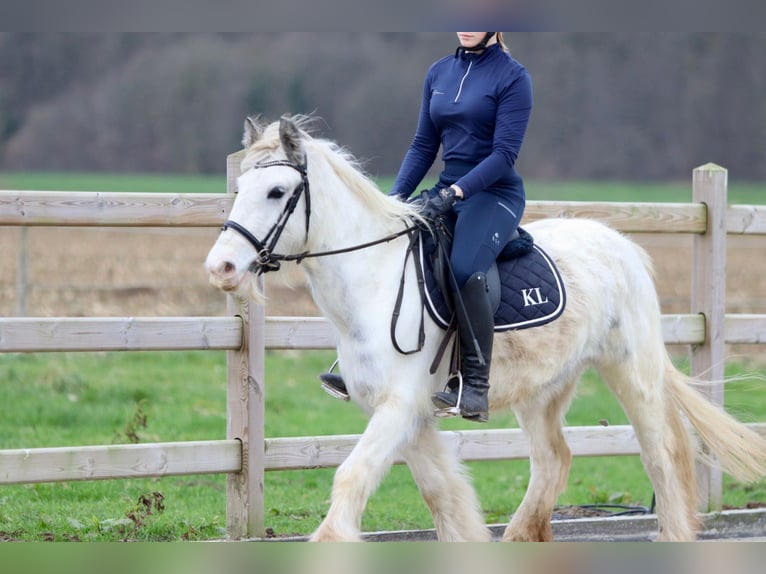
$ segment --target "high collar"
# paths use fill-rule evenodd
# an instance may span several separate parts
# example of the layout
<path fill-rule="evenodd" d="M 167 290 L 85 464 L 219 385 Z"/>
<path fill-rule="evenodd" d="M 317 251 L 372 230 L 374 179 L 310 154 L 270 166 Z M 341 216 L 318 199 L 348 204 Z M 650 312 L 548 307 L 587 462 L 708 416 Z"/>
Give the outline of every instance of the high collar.
<path fill-rule="evenodd" d="M 497 52 L 502 49 L 499 43 L 494 43 L 480 52 L 473 52 L 467 49 L 462 46 L 458 46 L 455 53 L 455 58 L 459 58 L 463 60 L 477 62 L 483 59 L 489 55 Z"/>

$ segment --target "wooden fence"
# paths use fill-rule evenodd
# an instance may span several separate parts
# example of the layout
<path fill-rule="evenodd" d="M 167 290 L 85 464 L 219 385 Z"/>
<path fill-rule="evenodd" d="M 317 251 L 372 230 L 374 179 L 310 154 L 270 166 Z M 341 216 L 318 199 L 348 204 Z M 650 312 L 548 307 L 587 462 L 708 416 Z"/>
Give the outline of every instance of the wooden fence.
<path fill-rule="evenodd" d="M 220 440 L 148 444 L 0 450 L 0 484 L 148 477 L 227 472 L 227 535 L 232 539 L 264 535 L 264 471 L 329 467 L 340 465 L 359 438 L 352 435 L 264 439 L 264 353 L 266 349 L 331 349 L 336 343 L 325 319 L 265 317 L 263 308 L 228 298 L 228 317 L 34 318 L 0 318 L 0 352 L 216 349 L 227 349 L 227 438 Z M 709 381 L 723 378 L 725 343 L 766 343 L 766 315 L 725 314 L 726 233 L 766 235 L 766 206 L 727 206 L 727 171 L 710 163 L 693 171 L 693 203 L 529 202 L 524 221 L 556 216 L 596 218 L 623 232 L 694 234 L 691 313 L 662 316 L 663 335 L 666 343 L 691 345 L 691 373 Z M 231 194 L 184 194 L 0 191 L 0 226 L 58 226 L 193 227 L 220 226 L 232 203 Z M 490 460 L 527 458 L 528 443 L 519 429 L 448 431 L 442 434 L 464 460 Z M 564 431 L 574 456 L 637 455 L 640 450 L 630 425 L 603 427 L 569 427 Z M 721 473 L 706 469 L 700 482 L 707 499 L 702 510 L 720 508 Z M 227 186 L 232 193 L 241 155 L 233 154 L 227 159 Z M 714 403 L 723 404 L 723 388 L 715 385 L 710 394 Z M 766 431 L 766 424 L 752 424 L 760 433 Z"/>

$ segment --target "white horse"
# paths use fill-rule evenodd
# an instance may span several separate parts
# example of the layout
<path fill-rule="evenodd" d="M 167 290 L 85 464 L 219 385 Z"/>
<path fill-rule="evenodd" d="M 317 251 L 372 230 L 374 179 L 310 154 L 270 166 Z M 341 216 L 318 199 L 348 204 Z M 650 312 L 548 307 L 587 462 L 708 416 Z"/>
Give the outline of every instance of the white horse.
<path fill-rule="evenodd" d="M 655 491 L 660 540 L 694 540 L 698 529 L 694 442 L 682 414 L 728 473 L 741 480 L 753 480 L 766 474 L 766 441 L 706 400 L 672 364 L 663 343 L 659 307 L 648 255 L 625 236 L 593 220 L 549 219 L 525 225 L 538 244 L 555 260 L 567 289 L 567 308 L 556 321 L 533 329 L 496 333 L 492 360 L 490 410 L 512 408 L 530 443 L 531 478 L 525 496 L 504 532 L 503 540 L 536 541 L 552 540 L 550 517 L 557 499 L 567 484 L 571 455 L 562 432 L 562 421 L 584 368 L 594 366 L 624 408 L 640 443 L 641 459 Z M 335 474 L 329 513 L 310 538 L 315 541 L 359 540 L 363 508 L 396 457 L 403 456 L 432 514 L 438 537 L 444 541 L 485 541 L 491 539 L 472 486 L 460 461 L 439 437 L 430 394 L 443 388 L 448 374 L 447 359 L 434 376 L 428 370 L 443 333 L 426 315 L 424 350 L 405 356 L 393 348 L 389 330 L 408 240 L 401 236 L 366 248 L 302 260 L 316 303 L 337 332 L 339 362 L 350 396 L 371 418 L 359 441 Z M 246 150 L 230 220 L 207 257 L 206 267 L 213 286 L 263 301 L 254 275 L 283 255 L 317 254 L 372 242 L 399 233 L 419 217 L 414 207 L 384 195 L 360 170 L 352 157 L 333 143 L 308 135 L 303 118 L 284 118 L 265 127 L 248 118 L 243 140 Z M 397 332 L 400 345 L 416 346 L 421 304 L 412 264 L 408 263 L 404 302 Z"/>

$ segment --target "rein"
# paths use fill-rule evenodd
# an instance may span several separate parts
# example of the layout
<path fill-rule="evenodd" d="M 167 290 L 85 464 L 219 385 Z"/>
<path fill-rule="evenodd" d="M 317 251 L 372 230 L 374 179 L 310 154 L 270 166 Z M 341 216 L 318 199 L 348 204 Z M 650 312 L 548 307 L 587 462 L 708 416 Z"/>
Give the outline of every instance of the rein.
<path fill-rule="evenodd" d="M 294 191 L 277 221 L 269 231 L 264 239 L 260 240 L 243 226 L 232 220 L 226 220 L 222 226 L 221 231 L 231 229 L 237 232 L 247 240 L 256 250 L 256 258 L 251 267 L 251 271 L 258 274 L 279 270 L 281 261 L 294 261 L 299 264 L 305 259 L 341 254 L 360 250 L 390 241 L 413 231 L 419 226 L 415 225 L 408 226 L 402 230 L 386 236 L 380 239 L 344 248 L 319 252 L 304 252 L 296 254 L 280 254 L 272 252 L 297 204 L 301 194 L 305 192 L 306 200 L 305 221 L 306 237 L 308 237 L 311 210 L 310 205 L 310 190 L 306 164 L 301 165 L 285 160 L 278 160 L 254 165 L 252 169 L 257 169 L 275 166 L 284 166 L 293 168 L 301 174 L 302 182 Z"/>

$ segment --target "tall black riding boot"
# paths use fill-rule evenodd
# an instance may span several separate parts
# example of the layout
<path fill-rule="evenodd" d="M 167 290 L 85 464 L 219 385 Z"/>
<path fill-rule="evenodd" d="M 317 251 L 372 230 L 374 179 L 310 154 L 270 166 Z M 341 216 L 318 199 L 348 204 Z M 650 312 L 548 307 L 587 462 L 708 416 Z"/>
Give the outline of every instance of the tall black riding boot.
<path fill-rule="evenodd" d="M 432 402 L 440 409 L 452 409 L 456 407 L 464 418 L 480 422 L 488 422 L 488 408 L 489 374 L 494 332 L 494 314 L 490 303 L 485 273 L 475 273 L 460 290 L 466 312 L 464 316 L 458 311 L 458 330 L 461 353 L 461 369 L 463 386 L 458 405 L 458 397 L 460 390 L 458 386 L 450 387 L 448 391 L 438 392 L 432 395 Z M 471 335 L 471 330 L 478 346 L 478 350 Z"/>

